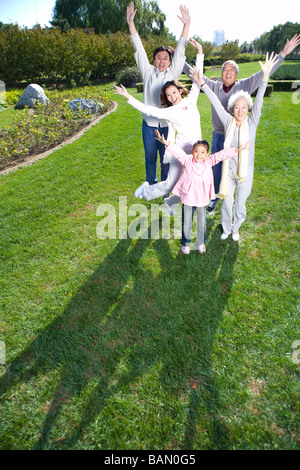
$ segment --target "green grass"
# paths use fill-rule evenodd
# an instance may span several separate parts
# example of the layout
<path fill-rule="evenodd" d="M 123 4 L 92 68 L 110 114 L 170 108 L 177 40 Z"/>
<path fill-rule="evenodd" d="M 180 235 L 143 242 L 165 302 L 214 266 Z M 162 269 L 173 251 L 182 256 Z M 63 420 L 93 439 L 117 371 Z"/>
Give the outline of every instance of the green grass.
<path fill-rule="evenodd" d="M 298 262 L 299 230 L 298 214 L 299 148 L 299 108 L 292 103 L 290 93 L 273 93 L 265 102 L 257 134 L 255 179 L 239 244 L 229 240 L 221 243 L 220 210 L 207 223 L 207 254 L 201 256 L 195 250 L 187 257 L 181 254 L 179 241 L 172 239 L 97 239 L 96 231 L 99 220 L 95 211 L 102 204 L 111 204 L 118 212 L 119 196 L 127 196 L 128 207 L 135 203 L 134 190 L 144 179 L 143 149 L 141 135 L 141 115 L 113 94 L 120 107 L 76 141 L 30 167 L 21 169 L 0 179 L 1 268 L 0 281 L 1 317 L 0 338 L 6 345 L 6 367 L 2 366 L 0 379 L 1 401 L 0 449 L 274 449 L 299 449 L 299 366 L 292 362 L 292 343 L 299 339 Z M 203 138 L 211 139 L 210 105 L 203 94 L 199 98 Z M 151 203 L 143 202 L 150 214 Z"/>

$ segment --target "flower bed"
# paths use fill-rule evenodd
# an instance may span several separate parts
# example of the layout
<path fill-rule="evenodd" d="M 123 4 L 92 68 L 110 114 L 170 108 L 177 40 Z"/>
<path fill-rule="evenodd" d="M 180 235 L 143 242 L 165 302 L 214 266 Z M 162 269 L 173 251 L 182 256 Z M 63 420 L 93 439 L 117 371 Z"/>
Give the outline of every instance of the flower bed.
<path fill-rule="evenodd" d="M 83 87 L 83 88 L 61 91 L 45 91 L 51 102 L 49 105 L 37 105 L 35 108 L 27 109 L 21 114 L 19 110 L 15 110 L 15 120 L 0 130 L 0 168 L 1 170 L 16 163 L 24 161 L 27 157 L 41 153 L 54 147 L 68 138 L 90 123 L 94 119 L 108 110 L 110 106 L 110 102 L 103 88 L 97 87 Z M 80 97 L 83 98 L 96 100 L 99 105 L 99 112 L 95 114 L 88 114 L 84 112 L 76 113 L 68 108 L 69 101 Z M 15 104 L 22 91 L 18 90 L 12 92 L 7 92 L 6 105 L 11 106 Z"/>

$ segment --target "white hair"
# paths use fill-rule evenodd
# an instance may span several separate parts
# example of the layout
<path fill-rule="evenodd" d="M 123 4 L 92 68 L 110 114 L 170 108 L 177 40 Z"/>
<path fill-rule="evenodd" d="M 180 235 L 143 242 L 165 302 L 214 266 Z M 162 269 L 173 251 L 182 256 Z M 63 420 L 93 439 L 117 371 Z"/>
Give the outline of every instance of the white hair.
<path fill-rule="evenodd" d="M 227 60 L 223 63 L 222 67 L 222 71 L 223 73 L 224 66 L 228 63 L 234 66 L 236 70 L 237 75 L 239 72 L 239 67 L 235 61 L 231 60 Z"/>
<path fill-rule="evenodd" d="M 236 102 L 239 98 L 244 98 L 248 106 L 249 112 L 252 111 L 253 105 L 253 101 L 249 93 L 242 90 L 239 91 L 235 93 L 229 98 L 227 107 L 229 112 L 232 113 L 234 106 Z"/>

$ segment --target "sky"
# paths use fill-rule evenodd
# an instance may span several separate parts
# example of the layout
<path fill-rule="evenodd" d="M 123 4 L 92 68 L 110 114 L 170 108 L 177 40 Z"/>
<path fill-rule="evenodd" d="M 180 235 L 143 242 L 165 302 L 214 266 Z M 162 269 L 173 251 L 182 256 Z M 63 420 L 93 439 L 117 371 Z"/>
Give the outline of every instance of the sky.
<path fill-rule="evenodd" d="M 201 2 L 201 0 L 157 0 L 161 10 L 166 14 L 166 25 L 171 33 L 178 39 L 181 33 L 183 24 L 177 17 L 180 13 L 179 6 L 184 5 L 189 8 L 191 19 L 190 36 L 198 35 L 203 41 L 213 42 L 214 30 L 224 30 L 225 40 L 232 41 L 238 40 L 240 45 L 244 42 L 250 42 L 279 24 L 283 24 L 288 21 L 300 23 L 300 0 L 286 0 L 276 3 L 272 0 L 253 0 L 246 2 L 239 0 L 230 0 L 226 2 L 219 0 L 214 0 L 209 2 Z M 31 27 L 38 22 L 42 26 L 50 26 L 55 0 L 0 0 L 0 21 L 4 23 L 16 23 L 20 26 Z"/>

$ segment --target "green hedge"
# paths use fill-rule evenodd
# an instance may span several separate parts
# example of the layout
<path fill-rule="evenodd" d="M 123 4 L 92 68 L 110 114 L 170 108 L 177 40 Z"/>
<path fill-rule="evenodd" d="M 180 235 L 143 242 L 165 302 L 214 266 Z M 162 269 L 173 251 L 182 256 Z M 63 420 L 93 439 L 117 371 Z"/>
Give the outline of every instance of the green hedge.
<path fill-rule="evenodd" d="M 267 97 L 271 96 L 272 92 L 273 90 L 274 92 L 273 84 L 268 84 L 266 88 L 266 90 L 264 96 Z M 252 97 L 256 96 L 258 90 L 255 90 L 251 95 Z"/>
<path fill-rule="evenodd" d="M 287 63 L 287 64 L 283 63 L 280 67 L 271 77 L 275 80 L 300 80 L 300 63 L 296 64 L 291 64 Z"/>
<path fill-rule="evenodd" d="M 270 83 L 273 87 L 274 91 L 294 91 L 296 90 L 292 88 L 294 81 L 281 80 L 279 81 L 270 81 Z"/>
<path fill-rule="evenodd" d="M 119 33 L 109 36 L 86 33 L 82 30 L 71 30 L 62 34 L 59 28 L 42 28 L 38 26 L 32 29 L 21 29 L 16 25 L 12 25 L 8 28 L 0 31 L 0 79 L 4 81 L 8 87 L 23 81 L 40 83 L 44 82 L 59 83 L 66 81 L 70 84 L 86 84 L 91 78 L 95 79 L 112 78 L 124 67 L 135 64 L 130 36 Z"/>
<path fill-rule="evenodd" d="M 96 34 L 92 31 L 85 32 L 80 29 L 72 29 L 63 34 L 59 28 L 42 28 L 38 25 L 31 29 L 21 28 L 17 25 L 10 25 L 0 31 L 0 79 L 5 82 L 6 88 L 18 85 L 22 82 L 28 83 L 55 84 L 66 82 L 70 85 L 74 84 L 81 85 L 86 84 L 91 80 L 114 79 L 119 72 L 127 67 L 135 66 L 134 51 L 131 39 L 129 34 L 119 32 L 115 34 L 106 35 Z M 144 46 L 150 61 L 154 50 L 158 45 L 164 44 L 165 38 L 157 36 L 143 41 Z M 171 42 L 171 46 L 176 47 L 176 41 Z"/>

